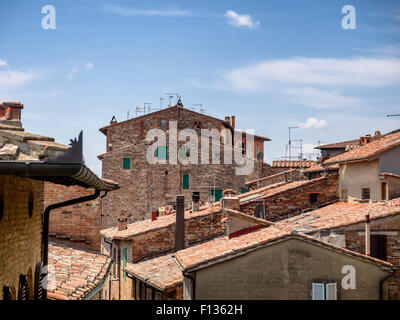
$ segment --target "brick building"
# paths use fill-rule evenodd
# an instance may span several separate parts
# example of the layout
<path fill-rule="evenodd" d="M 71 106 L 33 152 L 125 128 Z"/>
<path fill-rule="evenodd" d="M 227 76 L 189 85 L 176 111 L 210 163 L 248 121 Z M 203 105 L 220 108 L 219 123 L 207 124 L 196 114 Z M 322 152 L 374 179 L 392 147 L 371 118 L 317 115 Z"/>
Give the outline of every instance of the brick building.
<path fill-rule="evenodd" d="M 49 217 L 53 208 L 61 207 L 67 203 L 63 202 L 53 203 L 45 208 L 44 203 L 44 185 L 45 181 L 67 186 L 78 185 L 82 187 L 95 189 L 95 193 L 90 196 L 71 199 L 69 204 L 78 203 L 98 197 L 101 191 L 112 191 L 118 186 L 111 182 L 102 180 L 89 170 L 83 162 L 82 153 L 82 135 L 71 142 L 71 147 L 56 143 L 53 138 L 43 136 L 26 132 L 21 124 L 21 111 L 24 105 L 14 102 L 5 102 L 0 107 L 0 240 L 2 244 L 0 251 L 0 299 L 4 300 L 17 299 L 22 300 L 46 298 L 45 279 L 46 272 L 43 267 L 48 265 L 48 233 Z"/>
<path fill-rule="evenodd" d="M 229 117 L 222 120 L 187 109 L 178 101 L 177 105 L 121 122 L 114 120 L 107 126 L 99 130 L 106 135 L 106 152 L 98 157 L 102 160 L 103 177 L 117 181 L 124 189 L 113 193 L 103 200 L 104 227 L 114 227 L 118 216 L 123 212 L 127 215 L 129 222 L 149 218 L 150 212 L 173 201 L 178 194 L 184 195 L 189 206 L 192 191 L 199 191 L 202 202 L 207 202 L 211 194 L 217 202 L 222 197 L 222 191 L 228 188 L 232 188 L 238 191 L 245 187 L 244 181 L 250 178 L 261 177 L 272 174 L 271 167 L 261 160 L 255 160 L 256 156 L 253 152 L 264 153 L 263 145 L 267 138 L 254 135 L 254 145 L 243 145 L 241 140 L 229 139 L 229 135 L 235 134 L 235 117 Z M 170 163 L 174 155 L 173 147 L 170 143 L 174 137 L 174 129 L 180 131 L 186 129 L 193 129 L 192 133 L 199 135 L 202 130 L 213 130 L 219 135 L 211 139 L 202 137 L 198 146 L 197 155 L 197 163 L 184 163 L 184 160 L 196 155 L 196 150 L 186 147 L 185 141 L 177 141 L 178 159 L 177 163 Z M 237 175 L 235 169 L 235 164 L 225 163 L 224 159 L 226 150 L 233 153 L 235 149 L 244 157 L 255 162 L 253 171 L 247 175 Z M 146 157 L 147 150 L 153 143 L 146 141 L 146 136 L 150 129 L 158 129 L 166 134 L 166 141 L 155 150 L 156 164 L 149 164 Z M 208 164 L 204 164 L 203 159 L 208 159 Z M 201 148 L 208 145 L 208 151 Z M 213 149 L 216 145 L 217 150 Z"/>

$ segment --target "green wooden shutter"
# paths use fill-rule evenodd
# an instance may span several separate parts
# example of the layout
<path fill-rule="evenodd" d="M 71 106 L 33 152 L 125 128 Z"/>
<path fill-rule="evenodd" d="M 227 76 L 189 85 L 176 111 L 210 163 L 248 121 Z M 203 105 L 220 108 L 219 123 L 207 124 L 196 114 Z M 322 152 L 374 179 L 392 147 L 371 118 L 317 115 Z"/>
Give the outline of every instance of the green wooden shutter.
<path fill-rule="evenodd" d="M 127 263 L 127 248 L 123 248 L 123 267 L 126 267 Z M 126 273 L 127 272 L 123 271 L 123 279 L 126 280 Z"/>
<path fill-rule="evenodd" d="M 189 189 L 189 174 L 183 174 L 182 181 L 182 189 Z"/>
<path fill-rule="evenodd" d="M 211 190 L 211 196 L 212 194 L 215 198 L 215 202 L 219 201 L 222 197 L 222 190 L 218 189 L 214 189 L 216 190 Z"/>
<path fill-rule="evenodd" d="M 123 169 L 127 169 L 127 170 L 131 168 L 131 159 L 126 157 L 124 157 L 123 160 Z"/>

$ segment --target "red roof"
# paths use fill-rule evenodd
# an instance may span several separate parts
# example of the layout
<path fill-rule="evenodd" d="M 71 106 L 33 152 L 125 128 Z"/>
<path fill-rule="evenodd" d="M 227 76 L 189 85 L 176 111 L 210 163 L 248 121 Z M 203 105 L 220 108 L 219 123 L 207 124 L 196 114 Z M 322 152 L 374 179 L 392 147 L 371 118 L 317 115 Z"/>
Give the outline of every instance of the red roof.
<path fill-rule="evenodd" d="M 329 159 L 324 162 L 324 165 L 354 161 L 362 161 L 369 160 L 380 154 L 396 147 L 400 145 L 400 132 L 396 132 L 394 133 L 385 135 L 381 137 L 381 138 L 349 151 Z"/>

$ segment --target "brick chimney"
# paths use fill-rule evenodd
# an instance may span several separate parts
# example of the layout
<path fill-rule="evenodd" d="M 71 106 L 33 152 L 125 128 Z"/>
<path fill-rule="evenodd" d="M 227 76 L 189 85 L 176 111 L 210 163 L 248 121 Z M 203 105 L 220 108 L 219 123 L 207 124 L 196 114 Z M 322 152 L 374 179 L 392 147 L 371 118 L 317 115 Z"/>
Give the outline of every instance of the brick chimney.
<path fill-rule="evenodd" d="M 229 209 L 233 210 L 240 211 L 240 209 L 239 198 L 235 197 L 229 197 L 225 196 L 221 199 L 222 207 L 225 209 Z"/>
<path fill-rule="evenodd" d="M 185 242 L 184 237 L 185 233 L 184 218 L 184 196 L 179 195 L 181 196 L 177 196 L 176 201 L 176 214 L 175 235 L 175 245 L 174 252 L 185 249 L 184 248 L 184 244 Z"/>
<path fill-rule="evenodd" d="M 0 124 L 3 124 L 18 127 L 22 127 L 21 118 L 21 111 L 23 108 L 23 104 L 20 102 L 3 102 L 0 106 Z"/>
<path fill-rule="evenodd" d="M 235 128 L 235 116 L 231 116 L 231 125 L 234 130 Z"/>
<path fill-rule="evenodd" d="M 199 211 L 200 203 L 200 192 L 193 192 L 192 195 L 192 212 L 197 212 Z"/>
<path fill-rule="evenodd" d="M 360 146 L 366 145 L 367 144 L 371 142 L 371 136 L 372 135 L 368 134 L 364 136 L 361 136 L 360 139 Z"/>
<path fill-rule="evenodd" d="M 125 214 L 123 213 L 121 213 L 121 214 L 117 220 L 117 227 L 118 231 L 127 230 L 128 220 Z"/>

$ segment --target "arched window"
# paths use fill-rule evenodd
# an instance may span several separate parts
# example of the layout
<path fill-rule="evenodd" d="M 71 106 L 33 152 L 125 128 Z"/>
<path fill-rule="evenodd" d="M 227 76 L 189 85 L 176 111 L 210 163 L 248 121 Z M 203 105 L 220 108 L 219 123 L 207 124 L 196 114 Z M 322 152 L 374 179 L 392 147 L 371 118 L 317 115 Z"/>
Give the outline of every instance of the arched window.
<path fill-rule="evenodd" d="M 18 300 L 29 300 L 29 287 L 28 282 L 26 276 L 21 274 L 19 280 L 18 296 Z"/>

